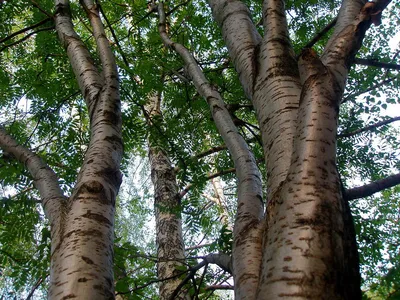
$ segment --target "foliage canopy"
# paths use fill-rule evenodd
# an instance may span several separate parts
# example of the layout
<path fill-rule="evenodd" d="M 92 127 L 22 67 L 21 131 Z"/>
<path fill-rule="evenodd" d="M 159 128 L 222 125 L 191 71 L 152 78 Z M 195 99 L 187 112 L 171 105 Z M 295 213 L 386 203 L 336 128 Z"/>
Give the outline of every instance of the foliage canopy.
<path fill-rule="evenodd" d="M 231 231 L 219 221 L 222 208 L 211 204 L 207 195 L 214 196 L 208 175 L 221 172 L 231 225 L 235 211 L 236 186 L 232 162 L 214 125 L 208 106 L 187 78 L 181 58 L 162 44 L 158 31 L 158 18 L 156 13 L 148 11 L 147 0 L 129 1 L 101 1 L 101 12 L 117 61 L 120 75 L 125 155 L 123 167 L 125 184 L 119 197 L 116 225 L 115 256 L 116 292 L 133 299 L 154 299 L 156 295 L 155 247 L 152 238 L 152 190 L 146 157 L 148 137 L 167 152 L 176 169 L 179 187 L 183 190 L 190 184 L 190 188 L 182 200 L 182 210 L 189 265 L 195 266 L 201 256 L 213 252 L 231 252 Z M 52 17 L 54 3 L 50 1 L 21 0 L 17 1 L 0 1 L 0 96 L 1 124 L 17 141 L 37 152 L 58 175 L 64 191 L 70 195 L 87 148 L 90 133 L 88 113 L 65 52 L 57 40 Z M 393 126 L 399 118 L 399 49 L 390 44 L 399 33 L 400 1 L 394 1 L 384 13 L 383 23 L 369 31 L 350 74 L 340 113 L 338 140 L 338 167 L 345 189 L 387 177 L 400 171 L 399 127 Z M 0 203 L 0 294 L 2 299 L 24 298 L 32 291 L 38 299 L 45 294 L 48 276 L 50 232 L 30 176 L 21 164 L 4 152 L 0 160 L 0 176 L 2 192 Z M 209 80 L 222 95 L 241 133 L 249 143 L 257 160 L 261 162 L 263 154 L 255 114 L 241 87 L 218 28 L 205 1 L 168 1 L 169 37 L 189 48 Z M 400 265 L 399 204 L 400 188 L 397 186 L 361 200 L 351 201 L 360 251 L 365 296 L 374 299 L 397 299 L 400 295 Z M 292 43 L 298 55 L 311 39 L 333 21 L 340 5 L 339 1 L 317 1 L 287 0 L 286 6 Z M 92 33 L 85 14 L 77 1 L 71 1 L 74 25 L 94 58 L 98 60 Z M 151 128 L 146 122 L 144 107 L 149 94 L 160 91 L 163 95 L 162 116 Z M 205 287 L 229 282 L 229 276 L 217 268 L 208 268 L 208 274 L 198 276 L 197 281 L 205 298 L 214 292 Z M 246 1 L 260 30 L 261 4 L 256 1 Z M 327 31 L 313 46 L 317 52 L 321 52 L 331 32 Z M 392 68 L 372 67 L 379 62 L 389 64 Z M 216 291 L 211 298 L 222 299 Z"/>

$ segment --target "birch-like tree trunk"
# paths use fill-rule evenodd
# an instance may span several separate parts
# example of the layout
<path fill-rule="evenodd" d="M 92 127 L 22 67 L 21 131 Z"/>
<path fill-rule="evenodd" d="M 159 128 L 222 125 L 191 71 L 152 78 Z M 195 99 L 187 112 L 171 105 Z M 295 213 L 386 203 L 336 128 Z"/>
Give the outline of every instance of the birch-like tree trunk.
<path fill-rule="evenodd" d="M 235 167 L 238 180 L 238 206 L 234 229 L 233 254 L 233 266 L 235 282 L 240 288 L 237 289 L 243 297 L 254 297 L 257 290 L 258 276 L 261 260 L 261 224 L 263 209 L 261 175 L 256 164 L 254 157 L 244 139 L 239 133 L 230 115 L 220 94 L 208 81 L 191 53 L 182 45 L 171 40 L 166 30 L 166 18 L 163 3 L 158 4 L 158 11 L 160 20 L 159 27 L 159 32 L 164 44 L 174 50 L 180 55 L 184 62 L 186 70 L 198 92 L 207 102 L 210 108 L 212 116 L 219 133 L 224 141 L 232 157 Z M 251 245 L 245 240 L 252 240 Z"/>
<path fill-rule="evenodd" d="M 179 189 L 176 180 L 174 169 L 165 151 L 158 145 L 151 135 L 148 142 L 149 148 L 149 157 L 151 172 L 151 176 L 154 188 L 154 205 L 156 225 L 157 269 L 157 274 L 159 281 L 159 296 L 161 300 L 169 300 L 181 282 L 182 268 L 185 257 L 182 230 L 181 211 Z M 162 116 L 160 108 L 161 100 L 161 93 L 153 93 L 149 98 L 146 107 L 148 124 L 156 126 L 162 122 Z M 180 289 L 174 299 L 188 299 L 186 294 L 185 289 Z"/>
<path fill-rule="evenodd" d="M 40 194 L 43 207 L 51 225 L 51 259 L 49 299 L 114 299 L 113 262 L 114 213 L 116 197 L 121 183 L 120 163 L 122 155 L 121 120 L 118 75 L 116 64 L 99 15 L 98 7 L 90 0 L 81 1 L 81 5 L 86 12 L 92 28 L 101 64 L 101 72 L 97 69 L 91 56 L 85 45 L 74 30 L 71 18 L 68 0 L 56 0 L 54 19 L 58 36 L 67 53 L 80 88 L 87 105 L 90 119 L 90 143 L 80 170 L 72 196 L 66 197 L 61 190 L 56 175 L 38 156 L 11 138 L 4 130 L 0 130 L 0 145 L 2 149 L 12 154 L 27 167 Z"/>
<path fill-rule="evenodd" d="M 333 35 L 330 39 L 320 59 L 312 49 L 305 49 L 297 62 L 290 42 L 283 0 L 263 0 L 263 17 L 264 33 L 262 38 L 253 23 L 248 8 L 240 0 L 209 0 L 213 15 L 220 28 L 243 87 L 255 108 L 261 132 L 267 170 L 267 189 L 268 193 L 264 227 L 260 239 L 244 234 L 240 237 L 241 243 L 258 250 L 262 239 L 262 249 L 252 259 L 260 259 L 262 264 L 245 264 L 249 257 L 235 254 L 239 250 L 237 246 L 233 249 L 235 290 L 236 299 L 361 299 L 357 252 L 353 225 L 349 208 L 342 195 L 340 181 L 336 165 L 336 137 L 338 113 L 349 69 L 356 53 L 361 45 L 365 32 L 371 24 L 371 15 L 380 13 L 390 1 L 371 2 L 343 0 Z M 252 285 L 257 293 L 248 293 L 249 277 Z M 239 217 L 235 223 L 235 228 L 243 226 Z M 234 269 L 241 264 L 246 271 Z M 242 234 L 234 230 L 235 235 Z"/>

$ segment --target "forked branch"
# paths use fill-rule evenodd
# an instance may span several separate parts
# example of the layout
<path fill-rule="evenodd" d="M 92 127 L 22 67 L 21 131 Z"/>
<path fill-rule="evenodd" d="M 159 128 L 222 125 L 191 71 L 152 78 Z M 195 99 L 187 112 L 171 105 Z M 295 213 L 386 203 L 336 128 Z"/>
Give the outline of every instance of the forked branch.
<path fill-rule="evenodd" d="M 337 17 L 336 17 L 329 23 L 319 32 L 302 48 L 304 49 L 311 48 L 324 36 L 325 36 L 328 31 L 334 27 L 337 21 Z"/>

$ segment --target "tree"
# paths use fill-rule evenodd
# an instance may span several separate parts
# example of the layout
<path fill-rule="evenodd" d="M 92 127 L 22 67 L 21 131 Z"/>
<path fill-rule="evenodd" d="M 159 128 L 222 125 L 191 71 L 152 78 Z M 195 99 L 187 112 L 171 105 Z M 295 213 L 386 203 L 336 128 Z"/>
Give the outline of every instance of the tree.
<path fill-rule="evenodd" d="M 66 50 L 82 94 L 87 106 L 90 120 L 90 141 L 73 191 L 70 197 L 65 196 L 52 169 L 36 154 L 12 138 L 6 131 L 2 129 L 0 143 L 3 151 L 15 157 L 20 163 L 24 164 L 32 177 L 35 186 L 39 192 L 43 209 L 49 221 L 51 234 L 51 256 L 49 298 L 55 299 L 78 298 L 84 299 L 93 298 L 113 298 L 113 274 L 112 270 L 114 209 L 116 198 L 121 181 L 120 164 L 122 156 L 121 117 L 117 66 L 102 24 L 97 6 L 91 1 L 82 2 L 83 7 L 87 13 L 90 20 L 97 46 L 102 70 L 99 72 L 87 48 L 73 27 L 68 1 L 56 1 L 54 19 L 55 27 L 61 43 Z"/>
<path fill-rule="evenodd" d="M 14 236 L 4 234 L 0 240 L 1 250 L 8 255 L 3 263 L 7 270 L 21 270 L 16 264 L 38 266 L 44 256 L 51 256 L 50 277 L 47 282 L 47 263 L 41 263 L 40 272 L 29 274 L 29 278 L 49 287 L 49 297 L 110 298 L 114 297 L 112 268 L 114 207 L 119 187 L 123 135 L 126 154 L 138 156 L 145 153 L 147 139 L 154 192 L 157 238 L 155 256 L 139 254 L 146 250 L 118 232 L 115 246 L 116 292 L 119 297 L 144 297 L 151 294 L 151 283 L 158 283 L 161 300 L 211 293 L 216 289 L 231 287 L 222 284 L 232 274 L 236 299 L 292 298 L 317 299 L 361 299 L 356 233 L 362 247 L 365 233 L 360 222 L 354 227 L 348 200 L 369 196 L 399 183 L 399 175 L 387 176 L 398 170 L 398 143 L 389 125 L 399 119 L 378 117 L 385 103 L 374 104 L 374 93 L 386 88 L 386 102 L 393 103 L 397 76 L 386 70 L 400 68 L 389 60 L 391 52 L 380 37 L 365 35 L 371 24 L 379 25 L 390 1 L 358 2 L 351 1 L 311 3 L 286 1 L 265 0 L 262 5 L 252 2 L 211 0 L 207 3 L 154 3 L 113 1 L 71 3 L 71 15 L 68 1 L 56 1 L 54 15 L 51 2 L 23 1 L 19 4 L 2 3 L 2 84 L 3 108 L 5 115 L 0 139 L 4 163 L 12 166 L 3 185 L 13 187 L 14 202 L 4 198 L 3 210 L 10 212 L 1 226 L 8 232 L 17 214 L 28 208 L 28 215 L 35 216 L 38 197 L 29 184 L 33 180 L 49 224 L 36 217 L 29 221 L 30 234 L 14 240 L 29 246 L 21 261 L 17 247 L 6 251 Z M 205 199 L 222 199 L 219 191 L 212 196 L 206 180 L 225 174 L 224 182 L 236 185 L 234 195 L 225 199 L 231 205 L 209 205 Z M 372 140 L 364 135 L 373 131 L 381 138 L 388 134 L 388 147 L 373 154 L 375 146 L 362 146 L 357 139 Z M 135 275 L 143 259 L 157 262 L 158 273 L 151 276 Z M 374 180 L 372 184 L 345 190 L 350 176 Z M 30 102 L 25 115 L 18 105 L 24 97 Z M 360 116 L 364 112 L 373 115 L 373 121 L 365 125 Z M 59 47 L 52 32 L 52 23 L 65 50 Z M 367 104 L 362 104 L 356 97 L 368 91 Z M 46 248 L 48 227 L 51 233 L 51 250 Z M 34 243 L 39 243 L 41 259 L 36 259 Z M 234 222 L 226 215 L 233 205 L 235 209 Z M 207 242 L 205 246 L 197 245 L 200 232 Z M 391 26 L 384 32 L 393 37 L 397 29 Z M 396 294 L 396 285 L 387 285 L 388 293 Z M 379 67 L 374 72 L 357 66 L 363 65 Z M 394 18 L 399 7 L 396 3 L 391 11 Z M 223 224 L 211 222 L 223 215 Z M 386 274 L 399 274 L 395 266 Z M 318 34 L 311 39 L 311 26 Z M 24 259 L 32 252 L 35 259 Z M 233 241 L 229 227 L 233 223 Z M 203 276 L 195 275 L 203 267 Z M 396 253 L 395 247 L 384 251 Z M 69 63 L 76 78 L 71 77 Z M 220 269 L 208 268 L 215 263 Z M 358 53 L 372 58 L 356 57 Z M 123 100 L 121 112 L 119 91 Z M 361 216 L 356 209 L 356 222 Z M 261 20 L 254 24 L 252 16 Z M 10 21 L 7 15 L 18 16 Z M 384 197 L 393 198 L 393 191 Z M 331 10 L 339 12 L 336 19 Z M 323 15 L 312 16 L 317 11 Z"/>

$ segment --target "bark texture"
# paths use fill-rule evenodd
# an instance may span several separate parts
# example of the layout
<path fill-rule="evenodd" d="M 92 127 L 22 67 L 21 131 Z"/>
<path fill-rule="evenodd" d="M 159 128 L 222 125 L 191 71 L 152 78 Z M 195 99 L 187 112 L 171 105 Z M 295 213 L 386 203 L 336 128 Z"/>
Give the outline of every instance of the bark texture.
<path fill-rule="evenodd" d="M 56 28 L 60 41 L 66 50 L 78 83 L 87 105 L 90 117 L 91 138 L 85 158 L 78 176 L 76 186 L 63 211 L 58 230 L 52 236 L 50 287 L 48 295 L 50 299 L 66 299 L 70 298 L 87 299 L 114 299 L 113 276 L 113 254 L 114 216 L 115 200 L 121 183 L 120 164 L 122 153 L 121 122 L 118 75 L 116 64 L 99 15 L 98 8 L 92 1 L 82 1 L 81 5 L 86 12 L 91 24 L 101 63 L 102 73 L 98 71 L 88 50 L 74 30 L 69 9 L 69 1 L 55 1 L 56 12 L 55 19 Z"/>
<path fill-rule="evenodd" d="M 121 118 L 117 67 L 102 25 L 97 7 L 90 1 L 82 1 L 81 5 L 86 12 L 91 24 L 101 63 L 102 73 L 98 71 L 88 50 L 74 30 L 70 13 L 69 2 L 65 0 L 55 0 L 55 13 L 54 19 L 58 36 L 67 53 L 90 115 L 91 139 L 71 197 L 64 196 L 58 183 L 57 176 L 38 156 L 11 138 L 4 130 L 0 129 L 0 147 L 12 154 L 27 167 L 41 196 L 43 208 L 50 221 L 51 231 L 51 258 L 50 277 L 48 299 L 114 299 L 113 274 L 113 241 L 115 200 L 121 183 L 120 164 L 122 155 Z"/>
<path fill-rule="evenodd" d="M 185 259 L 184 246 L 182 231 L 181 211 L 179 191 L 174 170 L 166 152 L 158 146 L 155 140 L 150 135 L 149 144 L 149 157 L 151 172 L 151 177 L 154 188 L 154 204 L 156 224 L 157 267 L 158 280 L 160 280 L 159 287 L 159 297 L 163 300 L 169 300 L 181 282 L 182 278 L 182 263 Z M 156 122 L 158 124 L 163 121 L 160 109 L 161 97 L 160 93 L 154 93 L 149 99 L 146 106 L 148 123 Z M 180 291 L 175 293 L 174 299 L 188 299 L 185 290 L 181 289 Z"/>
<path fill-rule="evenodd" d="M 220 27 L 231 57 L 245 91 L 255 108 L 261 132 L 267 168 L 267 206 L 265 214 L 266 223 L 263 233 L 262 261 L 261 265 L 252 265 L 254 275 L 259 271 L 260 277 L 254 277 L 253 286 L 257 285 L 257 294 L 249 293 L 244 286 L 245 279 L 235 274 L 238 270 L 233 267 L 236 299 L 361 299 L 358 258 L 353 225 L 349 208 L 341 193 L 341 187 L 336 165 L 336 155 L 337 123 L 340 101 L 342 97 L 349 69 L 362 42 L 365 32 L 372 22 L 371 17 L 386 7 L 389 1 L 378 1 L 374 3 L 344 0 L 336 23 L 335 30 L 320 59 L 312 49 L 305 49 L 297 63 L 289 37 L 283 0 L 263 0 L 263 16 L 264 34 L 262 39 L 258 34 L 245 5 L 237 0 L 209 0 L 213 15 Z M 233 266 L 241 265 L 237 260 L 247 261 L 248 257 L 236 255 Z M 240 219 L 236 219 L 235 227 L 240 226 Z M 254 239 L 243 234 L 241 239 Z M 242 233 L 235 231 L 234 235 Z"/>
<path fill-rule="evenodd" d="M 212 86 L 205 77 L 193 56 L 184 46 L 171 40 L 166 32 L 164 7 L 162 3 L 159 3 L 158 10 L 160 18 L 159 31 L 164 44 L 177 52 L 184 61 L 187 72 L 200 95 L 206 100 L 211 110 L 212 116 L 219 133 L 224 141 L 232 157 L 235 167 L 238 180 L 238 207 L 234 230 L 233 255 L 233 266 L 235 282 L 238 288 L 235 291 L 237 298 L 246 297 L 250 300 L 255 294 L 257 289 L 259 272 L 259 267 L 261 260 L 261 242 L 262 214 L 263 208 L 261 175 L 256 164 L 254 157 L 249 149 L 247 144 L 243 138 L 238 132 L 220 94 Z M 238 7 L 243 8 L 240 3 Z"/>

